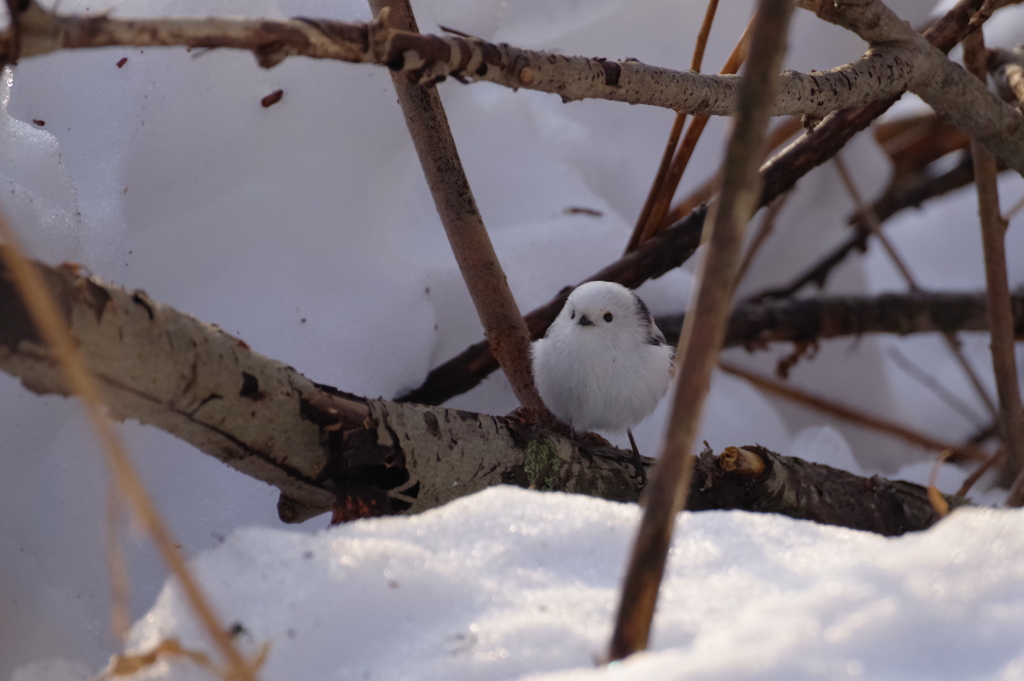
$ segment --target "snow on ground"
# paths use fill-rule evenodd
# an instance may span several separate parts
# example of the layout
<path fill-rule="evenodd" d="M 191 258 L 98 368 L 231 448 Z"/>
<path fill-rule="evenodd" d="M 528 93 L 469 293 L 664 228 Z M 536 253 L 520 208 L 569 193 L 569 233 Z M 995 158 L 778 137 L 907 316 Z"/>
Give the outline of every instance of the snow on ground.
<path fill-rule="evenodd" d="M 495 681 L 528 678 L 538 681 L 720 679 L 1019 679 L 1024 672 L 1020 640 L 1024 620 L 1024 510 L 961 509 L 930 531 L 895 539 L 771 515 L 723 511 L 682 514 L 655 620 L 651 652 L 600 671 L 593 668 L 606 649 L 624 562 L 639 516 L 638 506 L 500 486 L 415 517 L 361 521 L 309 535 L 266 528 L 239 529 L 222 544 L 192 561 L 225 621 L 241 625 L 240 646 L 250 653 L 270 644 L 261 679 L 320 681 L 433 679 Z M 142 653 L 173 637 L 190 650 L 212 652 L 173 582 L 131 632 L 127 649 Z M 167 658 L 130 679 L 216 680 L 216 674 L 182 658 Z M 39 680 L 29 668 L 14 676 L 12 681 Z"/>
<path fill-rule="evenodd" d="M 480 327 L 438 221 L 384 69 L 293 58 L 266 72 L 248 54 L 229 51 L 108 48 L 27 58 L 0 80 L 0 206 L 40 259 L 78 261 L 108 281 L 127 286 L 238 335 L 258 351 L 295 366 L 311 379 L 370 396 L 393 396 L 419 384 L 429 369 L 482 337 Z M 374 623 L 346 659 L 326 621 L 292 641 L 271 631 L 288 617 L 310 623 L 313 612 L 239 614 L 258 640 L 273 640 L 272 667 L 294 646 L 315 644 L 326 665 L 370 665 L 388 678 L 431 678 L 413 660 L 471 678 L 586 666 L 603 648 L 615 588 L 636 509 L 565 497 L 495 491 L 421 518 L 366 522 L 316 535 L 323 517 L 286 531 L 275 516 L 275 492 L 158 431 L 129 422 L 119 427 L 150 490 L 184 550 L 206 567 L 248 550 L 260 569 L 307 595 L 298 577 L 316 568 L 353 588 L 336 627 Z M 598 101 L 564 105 L 552 95 L 446 82 L 439 87 L 478 203 L 520 306 L 527 310 L 618 257 L 646 193 L 672 119 L 671 112 Z M 118 647 L 108 630 L 110 599 L 103 552 L 106 475 L 91 435 L 74 401 L 28 394 L 14 379 L 0 374 L 0 676 L 38 660 L 18 681 L 90 677 Z M 716 594 L 698 614 L 662 612 L 656 646 L 675 650 L 608 671 L 687 665 L 726 640 L 697 626 L 744 613 L 742 626 L 784 605 L 760 599 L 793 591 L 794 617 L 826 621 L 818 635 L 800 625 L 758 631 L 808 661 L 836 621 L 865 621 L 907 644 L 907 659 L 925 669 L 952 647 L 938 630 L 934 649 L 906 623 L 939 626 L 864 564 L 897 562 L 915 546 L 961 541 L 955 529 L 974 517 L 976 545 L 1003 546 L 1012 514 L 975 512 L 916 538 L 889 541 L 775 518 L 711 514 L 686 520 L 680 542 L 704 552 L 675 558 L 684 572 L 702 555 L 725 555 L 716 573 L 673 573 L 667 603 L 689 588 Z M 705 0 L 413 0 L 422 30 L 436 32 L 438 24 L 529 47 L 678 66 L 687 64 Z M 770 398 L 731 376 L 715 375 L 699 437 L 716 447 L 752 443 L 844 467 L 926 480 L 931 454 Z M 945 438 L 962 439 L 974 426 L 893 364 L 893 346 L 929 369 L 978 412 L 980 407 L 935 339 L 866 338 L 831 342 L 792 370 L 792 383 Z M 741 295 L 783 281 L 844 237 L 852 205 L 828 164 L 802 180 L 740 290 Z M 963 191 L 893 220 L 890 234 L 929 287 L 974 289 L 982 280 L 971 191 Z M 112 10 L 117 16 L 187 14 L 370 18 L 364 0 L 126 0 L 97 5 L 89 0 L 61 0 L 61 12 Z M 864 46 L 856 37 L 800 11 L 793 21 L 788 68 L 826 68 L 858 58 Z M 146 619 L 168 573 L 144 537 L 124 531 L 137 629 L 178 626 L 166 618 Z M 962 609 L 964 637 L 992 654 L 971 670 L 998 670 L 1012 655 L 981 631 L 998 617 L 1017 624 L 1019 583 L 1004 575 L 1007 606 L 984 613 L 986 594 Z M 850 558 L 834 600 L 817 602 L 821 582 L 766 559 L 768 538 L 812 563 L 850 554 L 849 546 L 874 547 Z M 829 292 L 904 290 L 889 263 L 875 249 L 838 269 Z M 842 151 L 864 195 L 871 196 L 887 183 L 887 162 L 866 134 Z M 708 71 L 722 63 L 749 16 L 751 1 L 723 3 L 704 62 Z M 682 311 L 691 287 L 691 266 L 644 285 L 640 292 L 658 314 Z M 683 193 L 703 182 L 717 167 L 727 122 L 713 119 L 682 184 Z M 507 382 L 497 374 L 451 406 L 503 414 L 516 406 Z M 873 674 L 886 648 L 851 633 L 850 659 L 828 658 L 821 669 Z M 928 573 L 957 593 L 974 588 L 975 573 L 936 564 Z M 644 452 L 656 452 L 668 406 L 666 402 L 635 433 Z M 1019 216 L 1009 232 L 1011 287 L 1024 283 Z M 729 359 L 767 372 L 789 347 L 754 354 L 730 350 Z M 718 586 L 731 569 L 759 577 L 744 584 L 753 611 Z M 984 336 L 965 336 L 966 353 L 991 386 Z M 914 25 L 924 19 L 930 3 L 900 0 L 888 4 Z M 318 544 L 312 560 L 274 556 L 269 547 Z M 946 467 L 938 480 L 947 493 L 959 487 L 965 473 Z M 454 571 L 459 554 L 491 567 L 464 576 Z M 1019 176 L 1001 182 L 1007 207 L 1023 193 Z M 535 528 L 549 548 L 532 544 L 511 525 Z M 998 20 L 1005 41 L 1021 20 L 1008 12 Z M 403 566 L 397 590 L 386 587 L 392 558 Z M 910 662 L 875 676 L 913 679 Z M 367 542 L 331 558 L 329 543 Z M 280 87 L 285 97 L 268 109 L 259 100 Z M 339 563 L 344 554 L 366 558 L 357 571 Z M 444 615 L 447 628 L 436 634 L 429 618 Z M 597 210 L 600 215 L 566 213 L 571 206 Z M 722 665 L 753 658 L 729 653 Z M 417 591 L 402 607 L 389 600 Z M 176 606 L 163 599 L 153 617 Z M 534 597 L 533 615 L 518 592 Z M 391 606 L 393 618 L 372 619 Z"/>

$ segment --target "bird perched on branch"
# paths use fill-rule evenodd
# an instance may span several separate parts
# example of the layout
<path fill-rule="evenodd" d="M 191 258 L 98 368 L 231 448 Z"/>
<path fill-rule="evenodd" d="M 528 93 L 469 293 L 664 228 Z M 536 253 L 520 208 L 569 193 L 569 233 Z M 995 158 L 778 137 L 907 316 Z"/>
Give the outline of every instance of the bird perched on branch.
<path fill-rule="evenodd" d="M 539 394 L 550 411 L 577 431 L 597 430 L 628 434 L 635 456 L 640 457 L 630 430 L 652 412 L 666 391 L 674 371 L 674 348 L 669 346 L 646 306 L 631 290 L 617 283 L 595 281 L 582 284 L 571 293 L 560 313 L 542 338 L 532 344 L 533 371 Z"/>

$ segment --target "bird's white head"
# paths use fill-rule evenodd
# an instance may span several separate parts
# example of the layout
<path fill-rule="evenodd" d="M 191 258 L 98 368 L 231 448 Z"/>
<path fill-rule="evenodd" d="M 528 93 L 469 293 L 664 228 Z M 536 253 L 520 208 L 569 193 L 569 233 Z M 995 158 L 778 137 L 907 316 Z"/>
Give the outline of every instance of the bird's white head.
<path fill-rule="evenodd" d="M 592 281 L 579 286 L 569 296 L 556 322 L 566 328 L 572 327 L 576 332 L 589 333 L 613 333 L 617 335 L 633 332 L 646 333 L 649 325 L 650 315 L 646 307 L 632 291 L 618 283 L 599 281 Z"/>

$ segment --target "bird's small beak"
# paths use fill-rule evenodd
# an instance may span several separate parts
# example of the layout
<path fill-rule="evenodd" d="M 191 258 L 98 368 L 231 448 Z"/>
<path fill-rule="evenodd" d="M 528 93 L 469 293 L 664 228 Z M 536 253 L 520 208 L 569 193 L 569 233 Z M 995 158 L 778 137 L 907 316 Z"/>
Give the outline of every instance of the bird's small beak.
<path fill-rule="evenodd" d="M 581 326 L 592 326 L 593 324 L 586 315 L 581 315 L 580 319 L 578 323 Z"/>

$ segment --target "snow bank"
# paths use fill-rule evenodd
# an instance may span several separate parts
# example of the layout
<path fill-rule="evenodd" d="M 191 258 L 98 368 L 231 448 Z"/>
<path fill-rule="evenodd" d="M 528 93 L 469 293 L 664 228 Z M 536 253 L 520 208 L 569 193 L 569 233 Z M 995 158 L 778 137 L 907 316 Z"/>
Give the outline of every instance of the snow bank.
<path fill-rule="evenodd" d="M 929 531 L 894 539 L 777 516 L 729 512 L 692 513 L 681 516 L 655 621 L 652 651 L 606 669 L 592 669 L 606 648 L 624 561 L 639 515 L 639 507 L 562 494 L 532 492 L 497 487 L 416 517 L 360 521 L 310 535 L 263 528 L 237 530 L 220 546 L 197 557 L 192 564 L 225 621 L 241 625 L 240 644 L 251 653 L 267 642 L 270 647 L 260 678 L 317 681 L 359 679 L 533 680 L 816 679 L 1017 679 L 1024 669 L 1019 633 L 1024 630 L 1024 511 L 961 510 Z M 192 650 L 210 650 L 173 582 L 131 632 L 129 650 L 143 652 L 172 636 Z M 179 658 L 168 658 L 130 679 L 217 679 L 211 672 Z M 36 681 L 45 677 L 24 673 L 14 681 Z"/>

